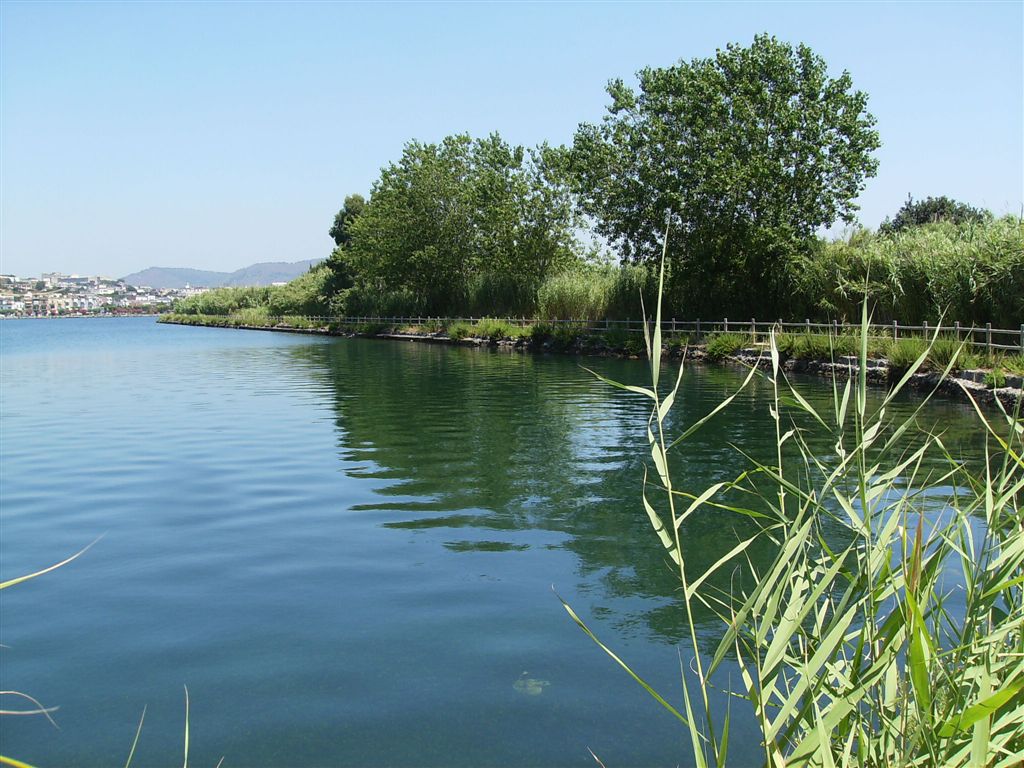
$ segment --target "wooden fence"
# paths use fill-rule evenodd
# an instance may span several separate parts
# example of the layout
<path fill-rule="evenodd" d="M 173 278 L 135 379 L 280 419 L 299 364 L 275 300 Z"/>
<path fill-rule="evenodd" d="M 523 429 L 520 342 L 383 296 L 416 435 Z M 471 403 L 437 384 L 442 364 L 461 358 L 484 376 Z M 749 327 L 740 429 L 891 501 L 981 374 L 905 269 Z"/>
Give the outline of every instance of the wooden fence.
<path fill-rule="evenodd" d="M 789 333 L 822 333 L 835 335 L 860 332 L 860 325 L 840 322 L 820 323 L 810 321 L 796 322 L 745 320 L 724 318 L 720 320 L 679 320 L 675 318 L 663 318 L 662 334 L 687 334 L 693 342 L 700 342 L 708 335 L 716 333 L 748 334 L 753 343 L 766 340 L 772 328 Z M 958 322 L 948 325 L 937 326 L 926 322 L 919 325 L 907 325 L 894 321 L 890 323 L 869 325 L 869 335 L 898 339 L 913 336 L 931 337 L 937 333 L 941 336 L 961 341 L 977 349 L 993 352 L 1024 353 L 1024 323 L 1017 329 L 999 329 L 987 324 L 983 327 L 962 325 Z M 507 323 L 519 327 L 526 327 L 541 322 L 553 325 L 561 325 L 597 332 L 614 330 L 643 333 L 643 321 L 635 319 L 625 320 L 542 320 L 519 318 L 439 317 L 423 316 L 393 317 L 371 316 L 303 316 L 312 323 L 350 325 L 380 324 L 394 326 L 425 326 L 460 322 L 475 323 L 484 319 Z M 285 320 L 274 316 L 273 321 Z"/>

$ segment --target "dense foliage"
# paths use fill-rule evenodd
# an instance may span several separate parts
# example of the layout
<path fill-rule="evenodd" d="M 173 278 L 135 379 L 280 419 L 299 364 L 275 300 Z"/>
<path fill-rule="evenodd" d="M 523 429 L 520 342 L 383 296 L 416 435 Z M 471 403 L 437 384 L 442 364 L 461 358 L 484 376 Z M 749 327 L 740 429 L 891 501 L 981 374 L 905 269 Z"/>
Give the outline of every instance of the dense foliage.
<path fill-rule="evenodd" d="M 354 194 L 346 197 L 343 206 L 336 215 L 329 234 L 340 249 L 346 246 L 351 242 L 351 226 L 366 208 L 366 202 L 362 195 Z"/>
<path fill-rule="evenodd" d="M 908 195 L 908 199 L 893 219 L 886 218 L 879 228 L 880 233 L 893 234 L 921 225 L 943 221 L 951 222 L 955 224 L 980 224 L 992 217 L 988 212 L 951 199 L 945 196 L 929 197 L 922 201 L 915 201 Z"/>
<path fill-rule="evenodd" d="M 175 302 L 174 311 L 179 314 L 224 316 L 255 309 L 265 310 L 269 315 L 318 315 L 327 313 L 329 297 L 328 289 L 331 273 L 326 263 L 313 266 L 309 271 L 285 285 L 256 287 L 225 287 L 203 293 Z"/>
<path fill-rule="evenodd" d="M 1010 216 L 978 225 L 943 222 L 912 228 L 886 237 L 860 229 L 847 238 L 830 242 L 823 241 L 794 271 L 794 305 L 802 305 L 807 317 L 855 318 L 866 289 L 875 320 L 914 323 L 939 320 L 982 325 L 990 321 L 995 327 L 1014 328 L 1024 320 L 1024 223 Z"/>
<path fill-rule="evenodd" d="M 508 145 L 497 133 L 476 141 L 467 135 L 449 136 L 438 144 L 408 143 L 400 160 L 385 167 L 373 188 L 369 203 L 348 229 L 352 239 L 345 256 L 354 274 L 354 285 L 346 296 L 345 307 L 356 312 L 373 310 L 437 313 L 455 313 L 477 302 L 496 312 L 533 311 L 538 287 L 550 275 L 575 260 L 574 213 L 567 189 L 551 180 L 541 152 Z"/>
<path fill-rule="evenodd" d="M 856 209 L 854 200 L 878 165 L 871 153 L 881 144 L 864 93 L 853 89 L 849 73 L 830 79 L 825 62 L 804 45 L 795 47 L 762 34 L 748 48 L 732 44 L 709 59 L 696 59 L 667 68 L 646 68 L 640 71 L 638 94 L 617 79 L 608 84 L 609 111 L 601 125 L 582 124 L 575 137 L 570 163 L 583 210 L 597 220 L 597 230 L 621 247 L 625 258 L 646 262 L 660 256 L 666 212 L 672 212 L 668 267 L 676 301 L 682 300 L 696 313 L 777 314 L 786 304 L 789 261 L 813 241 L 815 231 L 840 219 L 850 222 Z"/>
<path fill-rule="evenodd" d="M 1016 218 L 994 219 L 991 214 L 943 197 L 908 202 L 875 233 L 862 228 L 831 242 L 817 235 L 820 227 L 854 216 L 854 198 L 878 166 L 871 154 L 880 144 L 862 92 L 854 90 L 848 73 L 829 78 L 824 61 L 807 48 L 759 35 L 750 47 L 731 45 L 713 57 L 640 72 L 638 93 L 616 80 L 607 87 L 613 103 L 602 125 L 581 124 L 571 148 L 542 145 L 532 150 L 508 144 L 496 133 L 481 139 L 459 134 L 434 143 L 408 142 L 399 160 L 384 167 L 369 196 L 347 195 L 329 231 L 337 247 L 323 264 L 284 287 L 218 290 L 177 303 L 178 313 L 228 315 L 258 307 L 273 316 L 311 314 L 362 316 L 528 316 L 544 319 L 635 318 L 641 295 L 652 305 L 652 262 L 671 210 L 665 310 L 678 319 L 769 318 L 830 320 L 855 318 L 865 293 L 877 321 L 945 321 L 1014 328 L 1024 319 L 1024 228 Z M 614 266 L 585 235 L 589 226 L 620 250 L 621 266 Z"/>

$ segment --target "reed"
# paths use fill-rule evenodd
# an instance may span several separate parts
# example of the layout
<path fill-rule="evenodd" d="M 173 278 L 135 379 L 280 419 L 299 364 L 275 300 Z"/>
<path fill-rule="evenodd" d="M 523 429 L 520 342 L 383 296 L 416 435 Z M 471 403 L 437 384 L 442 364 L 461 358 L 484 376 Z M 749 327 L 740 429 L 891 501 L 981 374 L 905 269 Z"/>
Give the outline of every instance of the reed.
<path fill-rule="evenodd" d="M 569 616 L 678 721 L 688 736 L 693 765 L 727 765 L 733 707 L 719 704 L 711 679 L 738 680 L 724 692 L 759 732 L 764 766 L 1018 766 L 1024 759 L 1024 428 L 1018 414 L 1001 411 L 990 421 L 974 403 L 977 420 L 989 440 L 980 469 L 966 466 L 939 432 L 920 429 L 916 418 L 927 399 L 905 420 L 891 417 L 890 403 L 927 361 L 932 348 L 925 343 L 880 403 L 869 407 L 866 376 L 868 311 L 863 304 L 858 375 L 844 384 L 834 383 L 831 413 L 814 408 L 785 377 L 775 334 L 769 344 L 770 367 L 765 375 L 752 368 L 739 390 L 745 389 L 755 375 L 764 375 L 769 393 L 763 405 L 774 421 L 776 452 L 766 463 L 753 460 L 740 477 L 705 487 L 676 487 L 672 467 L 686 457 L 687 439 L 734 399 L 738 391 L 677 435 L 670 434 L 667 418 L 678 393 L 682 367 L 667 394 L 661 379 L 661 305 L 647 337 L 650 387 L 610 384 L 647 399 L 652 407 L 647 421 L 651 468 L 645 473 L 640 501 L 679 581 L 679 607 L 687 626 L 680 695 L 675 698 L 657 692 L 596 636 L 564 600 Z M 688 548 L 679 531 L 689 518 L 712 514 L 726 526 L 733 515 L 758 524 L 757 533 L 742 539 L 702 574 L 688 569 Z M 721 637 L 710 654 L 702 650 L 693 616 L 699 606 L 719 617 Z M 767 538 L 777 554 L 766 568 L 743 556 L 752 545 Z M 710 588 L 710 576 L 726 568 L 737 574 L 733 583 L 753 585 L 724 592 Z M 823 457 L 810 448 L 809 431 L 823 431 L 835 449 Z M 722 499 L 731 490 L 752 501 L 746 505 Z"/>

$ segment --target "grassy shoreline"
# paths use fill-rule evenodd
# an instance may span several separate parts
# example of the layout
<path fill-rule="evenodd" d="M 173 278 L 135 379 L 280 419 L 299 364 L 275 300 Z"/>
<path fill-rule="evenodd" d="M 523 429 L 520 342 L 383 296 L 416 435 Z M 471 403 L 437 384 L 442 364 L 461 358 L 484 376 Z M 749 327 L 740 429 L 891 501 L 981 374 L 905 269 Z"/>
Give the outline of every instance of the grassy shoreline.
<path fill-rule="evenodd" d="M 555 325 L 541 321 L 517 327 L 503 321 L 483 319 L 475 323 L 439 320 L 414 327 L 374 322 L 347 324 L 316 323 L 305 317 L 284 317 L 269 325 L 264 317 L 247 317 L 245 313 L 227 316 L 170 314 L 161 316 L 158 323 L 392 340 L 479 347 L 484 346 L 520 351 L 638 358 L 644 356 L 644 336 L 619 330 L 605 331 L 581 326 Z M 994 405 L 997 398 L 1008 408 L 1024 397 L 1024 361 L 1018 356 L 993 360 L 961 351 L 951 342 L 939 340 L 931 347 L 926 364 L 908 383 L 914 390 L 935 391 L 966 403 L 970 396 L 987 405 Z M 783 366 L 788 370 L 842 381 L 859 373 L 859 365 L 844 336 L 832 338 L 825 334 L 782 334 L 778 344 Z M 769 365 L 769 358 L 762 345 L 752 344 L 745 334 L 716 334 L 694 344 L 685 333 L 667 336 L 661 355 L 677 359 L 685 353 L 689 361 L 713 364 Z M 928 345 L 923 338 L 903 339 L 893 345 L 892 340 L 880 337 L 870 342 L 866 375 L 869 384 L 888 387 L 908 369 L 903 358 L 914 360 Z M 944 379 L 939 375 L 953 357 L 959 356 L 968 365 L 952 367 L 952 374 Z"/>

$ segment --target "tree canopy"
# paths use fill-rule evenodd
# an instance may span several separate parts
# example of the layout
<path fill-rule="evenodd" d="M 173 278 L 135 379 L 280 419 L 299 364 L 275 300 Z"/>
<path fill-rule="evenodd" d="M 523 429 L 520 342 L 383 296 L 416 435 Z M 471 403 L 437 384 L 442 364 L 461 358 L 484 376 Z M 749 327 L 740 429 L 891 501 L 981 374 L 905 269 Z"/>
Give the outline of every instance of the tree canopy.
<path fill-rule="evenodd" d="M 541 281 L 574 255 L 573 210 L 568 190 L 550 180 L 541 152 L 508 145 L 497 133 L 478 140 L 464 134 L 447 137 L 438 144 L 408 142 L 399 161 L 385 166 L 362 213 L 351 225 L 347 257 L 356 279 L 352 302 L 363 296 L 374 306 L 387 306 L 386 293 L 396 296 L 396 303 L 408 307 L 411 301 L 425 312 L 463 311 L 477 293 L 485 304 L 488 288 L 501 281 L 503 289 L 490 291 L 492 295 L 517 296 L 519 304 L 531 304 Z M 518 307 L 489 306 L 485 311 L 510 311 Z"/>
<path fill-rule="evenodd" d="M 614 79 L 606 88 L 612 100 L 602 124 L 580 124 L 569 161 L 582 210 L 596 220 L 598 231 L 620 247 L 626 260 L 649 261 L 659 256 L 667 212 L 671 212 L 669 251 L 673 280 L 690 312 L 725 310 L 774 311 L 786 288 L 777 280 L 787 259 L 794 258 L 819 229 L 840 220 L 853 221 L 856 197 L 878 166 L 871 153 L 881 145 L 863 92 L 854 90 L 849 72 L 830 78 L 824 60 L 804 45 L 794 46 L 760 34 L 749 47 L 730 45 L 711 58 L 695 59 L 667 68 L 645 68 L 638 73 L 639 92 Z"/>
<path fill-rule="evenodd" d="M 922 201 L 915 201 L 909 194 L 907 200 L 893 219 L 886 218 L 879 227 L 879 232 L 883 234 L 894 234 L 916 226 L 943 221 L 947 221 L 956 224 L 980 224 L 991 218 L 991 213 L 944 196 L 936 197 L 929 197 Z"/>
<path fill-rule="evenodd" d="M 361 194 L 352 194 L 345 198 L 343 206 L 335 216 L 332 226 L 329 231 L 329 235 L 333 238 L 337 246 L 342 247 L 346 246 L 351 239 L 350 230 L 352 224 L 365 209 L 366 202 Z"/>

